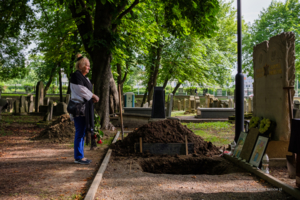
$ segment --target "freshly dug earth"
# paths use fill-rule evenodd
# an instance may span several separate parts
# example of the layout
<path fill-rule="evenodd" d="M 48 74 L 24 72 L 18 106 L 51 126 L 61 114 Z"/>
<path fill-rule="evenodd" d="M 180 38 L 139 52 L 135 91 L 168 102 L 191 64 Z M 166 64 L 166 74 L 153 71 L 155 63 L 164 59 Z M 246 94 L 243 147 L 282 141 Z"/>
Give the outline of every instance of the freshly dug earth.
<path fill-rule="evenodd" d="M 159 121 L 146 124 L 137 129 L 128 135 L 123 141 L 119 141 L 112 146 L 116 155 L 122 155 L 126 156 L 129 154 L 135 154 L 134 148 L 134 144 L 139 142 L 139 138 L 142 137 L 143 143 L 185 143 L 185 134 L 187 137 L 188 143 L 194 143 L 194 153 L 199 155 L 203 155 L 210 156 L 219 154 L 219 149 L 210 142 L 206 142 L 202 137 L 196 135 L 189 129 L 185 126 L 183 126 L 180 122 L 176 120 L 172 120 L 168 119 L 168 120 Z"/>
<path fill-rule="evenodd" d="M 66 115 L 62 115 L 50 125 L 36 137 L 33 139 L 48 139 L 52 142 L 54 143 L 58 143 L 65 142 L 70 140 L 74 140 L 75 131 L 74 122 L 71 121 L 69 115 L 65 114 Z"/>

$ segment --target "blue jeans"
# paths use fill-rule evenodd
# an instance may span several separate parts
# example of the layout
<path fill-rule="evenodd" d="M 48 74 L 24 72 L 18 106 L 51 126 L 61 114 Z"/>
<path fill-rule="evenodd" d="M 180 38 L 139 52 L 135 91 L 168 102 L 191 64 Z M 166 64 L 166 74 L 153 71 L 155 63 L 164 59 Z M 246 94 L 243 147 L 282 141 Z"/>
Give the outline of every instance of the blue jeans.
<path fill-rule="evenodd" d="M 81 116 L 74 118 L 75 130 L 76 128 L 74 143 L 74 156 L 75 160 L 78 160 L 84 158 L 84 141 L 86 126 L 85 121 L 85 117 Z"/>

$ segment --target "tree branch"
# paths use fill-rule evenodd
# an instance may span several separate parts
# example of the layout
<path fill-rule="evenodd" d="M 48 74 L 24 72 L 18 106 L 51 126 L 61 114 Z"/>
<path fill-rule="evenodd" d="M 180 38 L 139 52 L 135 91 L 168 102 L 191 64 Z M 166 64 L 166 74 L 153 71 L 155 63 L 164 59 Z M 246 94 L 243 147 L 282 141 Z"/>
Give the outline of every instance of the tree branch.
<path fill-rule="evenodd" d="M 121 20 L 124 16 L 130 12 L 139 2 L 139 0 L 135 0 L 132 5 L 128 8 L 117 17 L 114 21 L 115 22 Z M 117 25 L 118 24 L 114 23 L 112 27 L 112 30 L 115 31 L 117 27 Z M 121 9 L 122 10 L 125 8 Z"/>

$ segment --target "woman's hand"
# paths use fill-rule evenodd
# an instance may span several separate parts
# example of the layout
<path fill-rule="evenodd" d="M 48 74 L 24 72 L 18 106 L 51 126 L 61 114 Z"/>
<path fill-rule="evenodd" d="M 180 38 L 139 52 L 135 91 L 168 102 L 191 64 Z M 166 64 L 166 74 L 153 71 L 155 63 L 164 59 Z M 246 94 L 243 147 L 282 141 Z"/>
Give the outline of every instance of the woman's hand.
<path fill-rule="evenodd" d="M 97 95 L 93 94 L 92 99 L 94 103 L 100 102 L 99 101 L 99 97 Z"/>

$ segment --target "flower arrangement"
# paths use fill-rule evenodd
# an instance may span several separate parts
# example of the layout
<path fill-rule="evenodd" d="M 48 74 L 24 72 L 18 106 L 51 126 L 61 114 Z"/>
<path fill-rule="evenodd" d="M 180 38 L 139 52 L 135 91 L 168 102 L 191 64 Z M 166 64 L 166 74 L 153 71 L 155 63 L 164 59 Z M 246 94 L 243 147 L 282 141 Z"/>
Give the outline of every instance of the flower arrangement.
<path fill-rule="evenodd" d="M 100 122 L 100 117 L 95 111 L 94 118 L 95 132 L 94 139 L 97 139 L 97 143 L 100 144 L 102 144 L 101 137 L 102 139 L 104 135 L 103 131 L 100 130 L 101 127 Z"/>
<path fill-rule="evenodd" d="M 271 125 L 271 123 L 270 119 L 264 118 L 263 118 L 260 123 L 259 130 L 259 132 L 263 134 L 264 133 L 268 130 Z"/>
<path fill-rule="evenodd" d="M 249 128 L 254 128 L 258 126 L 259 118 L 260 117 L 252 117 L 250 121 Z"/>

